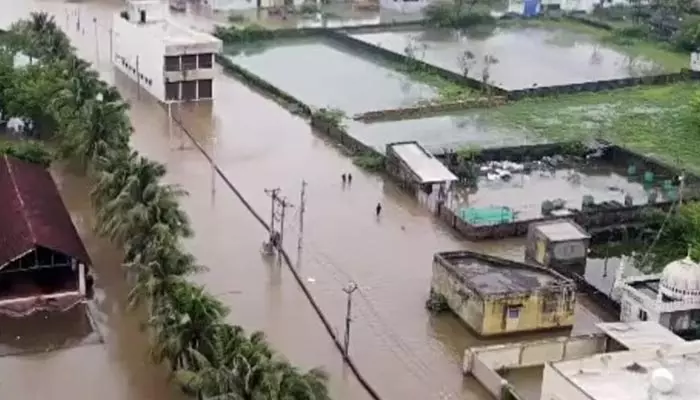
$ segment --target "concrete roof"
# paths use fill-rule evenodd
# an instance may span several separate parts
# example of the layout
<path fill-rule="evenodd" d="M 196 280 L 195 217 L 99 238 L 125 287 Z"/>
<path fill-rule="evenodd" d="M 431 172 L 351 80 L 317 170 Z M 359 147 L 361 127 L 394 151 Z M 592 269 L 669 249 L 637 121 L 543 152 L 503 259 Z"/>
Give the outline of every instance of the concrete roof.
<path fill-rule="evenodd" d="M 650 348 L 601 354 L 581 359 L 559 362 L 550 364 L 553 370 L 566 377 L 571 384 L 591 400 L 638 400 L 642 399 L 665 400 L 700 400 L 700 386 L 697 382 L 700 375 L 700 341 L 693 341 L 674 346 L 666 350 Z M 652 372 L 661 368 L 667 369 L 674 376 L 674 387 L 670 393 L 660 393 L 652 389 L 650 385 Z"/>
<path fill-rule="evenodd" d="M 551 241 L 556 242 L 574 240 L 578 240 L 590 238 L 590 235 L 573 221 L 566 219 L 561 220 L 548 221 L 540 223 L 534 224 L 534 228 L 538 230 Z"/>
<path fill-rule="evenodd" d="M 534 292 L 540 289 L 568 286 L 574 287 L 574 283 L 565 277 L 552 270 L 478 253 L 466 251 L 436 253 L 437 259 L 442 259 L 442 264 L 463 283 L 481 295 L 485 296 L 518 294 Z"/>
<path fill-rule="evenodd" d="M 398 143 L 389 145 L 398 157 L 404 161 L 419 178 L 422 183 L 430 183 L 449 182 L 456 181 L 457 177 L 446 167 L 443 164 L 424 149 L 416 142 L 409 142 L 407 143 Z"/>
<path fill-rule="evenodd" d="M 686 341 L 658 323 L 651 321 L 638 321 L 634 322 L 614 322 L 600 323 L 595 325 L 607 335 L 629 349 L 634 350 L 652 347 L 657 348 L 665 346 L 671 346 L 686 343 Z"/>

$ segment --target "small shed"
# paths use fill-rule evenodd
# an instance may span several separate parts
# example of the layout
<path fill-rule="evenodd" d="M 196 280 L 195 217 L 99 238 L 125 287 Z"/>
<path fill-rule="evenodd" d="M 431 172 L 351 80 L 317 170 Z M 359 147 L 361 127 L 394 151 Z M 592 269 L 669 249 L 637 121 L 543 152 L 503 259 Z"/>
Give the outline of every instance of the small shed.
<path fill-rule="evenodd" d="M 573 221 L 568 219 L 559 219 L 530 224 L 528 228 L 528 234 L 526 248 L 526 258 L 541 266 L 557 268 L 561 266 L 572 267 L 585 266 L 590 242 L 590 235 L 581 227 Z"/>
<path fill-rule="evenodd" d="M 404 186 L 416 190 L 421 190 L 428 194 L 432 193 L 435 184 L 446 190 L 453 182 L 457 181 L 457 177 L 445 166 L 429 152 L 417 142 L 413 141 L 401 142 L 391 143 L 387 145 L 386 156 L 387 157 L 386 168 L 387 172 L 396 179 Z"/>

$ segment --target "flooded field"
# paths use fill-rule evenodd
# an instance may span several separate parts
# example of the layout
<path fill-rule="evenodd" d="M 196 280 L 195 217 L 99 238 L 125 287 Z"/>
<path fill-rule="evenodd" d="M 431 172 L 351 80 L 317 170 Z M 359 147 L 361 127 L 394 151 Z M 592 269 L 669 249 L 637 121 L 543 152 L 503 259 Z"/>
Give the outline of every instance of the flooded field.
<path fill-rule="evenodd" d="M 438 95 L 437 91 L 428 85 L 412 81 L 410 77 L 372 60 L 344 48 L 330 40 L 318 39 L 301 39 L 243 51 L 239 54 L 227 56 L 234 62 L 312 107 L 323 108 L 337 108 L 351 115 L 357 113 L 377 110 L 398 108 L 415 105 L 421 101 L 435 99 Z"/>
<path fill-rule="evenodd" d="M 357 168 L 349 159 L 313 134 L 307 123 L 223 73 L 217 65 L 214 83 L 217 98 L 213 105 L 187 106 L 173 111 L 259 213 L 269 215 L 269 199 L 262 189 L 278 186 L 296 207 L 288 213 L 284 243 L 293 255 L 299 239 L 299 189 L 302 178 L 309 183 L 299 270 L 336 331 L 343 331 L 346 301 L 342 288 L 352 279 L 360 286 L 354 301 L 351 353 L 368 381 L 387 399 L 490 399 L 485 390 L 460 372 L 464 348 L 486 342 L 475 337 L 452 315 L 432 316 L 424 310 L 431 274 L 431 259 L 434 252 L 467 248 L 508 257 L 522 258 L 522 240 L 469 243 L 456 236 L 410 196 L 391 183 Z M 263 329 L 275 349 L 301 368 L 320 366 L 330 372 L 332 397 L 338 400 L 365 400 L 368 396 L 349 372 L 288 270 L 261 257 L 260 246 L 266 233 L 220 179 L 213 179 L 209 162 L 194 149 L 179 130 L 169 133 L 166 110 L 115 71 L 104 54 L 109 42 L 109 20 L 124 4 L 116 0 L 96 0 L 67 5 L 58 1 L 17 3 L 0 0 L 10 12 L 0 16 L 5 23 L 34 10 L 50 10 L 72 30 L 68 33 L 82 56 L 94 62 L 103 77 L 116 85 L 131 106 L 130 116 L 134 126 L 132 146 L 143 154 L 168 166 L 167 182 L 179 184 L 191 194 L 181 202 L 183 209 L 190 215 L 196 235 L 185 246 L 209 271 L 194 278 L 233 310 L 228 320 L 249 330 Z M 68 171 L 56 171 L 60 189 L 95 265 L 96 280 L 95 319 L 105 339 L 105 344 L 74 347 L 67 350 L 0 358 L 0 369 L 11 381 L 3 382 L 3 395 L 9 399 L 38 400 L 53 398 L 76 400 L 179 400 L 163 369 L 149 363 L 147 337 L 140 329 L 139 314 L 124 311 L 127 287 L 123 280 L 119 250 L 90 234 L 94 222 L 87 194 L 92 183 Z M 588 332 L 606 314 L 582 298 L 579 302 L 574 333 Z M 75 10 L 79 8 L 82 21 L 94 21 L 96 25 L 84 24 L 82 32 L 75 32 Z M 503 337 L 487 343 L 495 343 L 549 336 L 540 334 L 522 337 Z M 355 178 L 351 187 L 342 188 L 340 174 L 351 172 Z M 379 222 L 372 210 L 378 201 L 385 207 Z M 43 385 L 32 385 L 38 373 L 49 376 Z M 206 20 L 181 16 L 189 23 L 205 25 Z"/>
<path fill-rule="evenodd" d="M 434 30 L 381 32 L 353 34 L 354 38 L 403 54 L 410 48 L 416 58 L 459 74 L 465 74 L 474 79 L 483 80 L 483 72 L 487 66 L 489 83 L 507 90 L 559 85 L 648 75 L 663 72 L 662 68 L 648 59 L 631 57 L 606 46 L 590 36 L 561 29 L 550 29 L 539 27 L 497 27 L 482 31 Z"/>
<path fill-rule="evenodd" d="M 395 142 L 408 141 L 417 141 L 423 146 L 430 151 L 441 153 L 448 149 L 453 150 L 462 148 L 512 146 L 541 143 L 545 141 L 532 135 L 528 135 L 515 128 L 505 128 L 494 123 L 477 113 L 461 113 L 406 120 L 369 123 L 353 122 L 348 123 L 348 129 L 349 134 L 366 144 L 384 153 L 387 144 Z"/>
<path fill-rule="evenodd" d="M 517 172 L 505 177 L 499 177 L 492 174 L 480 175 L 475 188 L 462 188 L 456 192 L 450 207 L 457 209 L 472 207 L 506 207 L 513 211 L 515 220 L 527 220 L 542 217 L 542 201 L 551 201 L 560 203 L 562 209 L 581 210 L 585 196 L 591 196 L 596 204 L 607 202 L 616 202 L 623 206 L 626 196 L 631 196 L 634 205 L 646 204 L 652 190 L 656 191 L 657 187 L 646 187 L 637 179 L 628 177 L 625 170 L 600 161 L 590 161 L 585 164 L 549 170 L 534 170 L 530 172 Z M 663 190 L 659 190 L 658 202 L 665 198 Z"/>

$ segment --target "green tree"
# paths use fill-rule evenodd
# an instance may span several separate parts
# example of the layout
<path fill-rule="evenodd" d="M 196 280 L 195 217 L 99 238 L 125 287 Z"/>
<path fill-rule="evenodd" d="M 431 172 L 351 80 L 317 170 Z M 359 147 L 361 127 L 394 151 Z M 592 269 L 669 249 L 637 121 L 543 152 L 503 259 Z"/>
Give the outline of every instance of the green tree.
<path fill-rule="evenodd" d="M 9 142 L 0 144 L 0 154 L 8 155 L 24 161 L 41 165 L 45 167 L 49 167 L 53 158 L 52 154 L 41 142 L 28 140 L 22 140 L 24 141 Z"/>

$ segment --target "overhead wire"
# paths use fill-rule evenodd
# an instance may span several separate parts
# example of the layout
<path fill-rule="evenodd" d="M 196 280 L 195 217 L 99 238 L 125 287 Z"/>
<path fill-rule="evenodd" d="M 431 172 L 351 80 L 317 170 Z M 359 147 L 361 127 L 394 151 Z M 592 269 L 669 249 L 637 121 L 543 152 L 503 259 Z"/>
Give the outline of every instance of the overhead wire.
<path fill-rule="evenodd" d="M 399 335 L 395 332 L 381 315 L 374 305 L 372 301 L 363 289 L 360 286 L 358 292 L 364 301 L 359 303 L 369 310 L 369 318 L 362 319 L 373 333 L 385 343 L 390 351 L 404 366 L 412 375 L 428 385 L 433 386 L 434 382 L 431 378 L 431 368 L 426 364 L 422 360 Z M 338 266 L 332 261 L 331 257 L 316 247 L 311 247 L 310 253 L 304 253 L 310 255 L 312 260 L 319 266 L 324 268 L 337 283 L 342 287 L 349 281 L 355 282 L 355 279 L 347 272 Z M 287 225 L 292 229 L 296 228 L 296 224 L 291 223 Z M 307 241 L 304 237 L 305 242 L 314 245 L 315 241 Z M 439 391 L 444 394 L 444 389 Z M 300 234 L 296 230 L 295 234 Z M 343 280 L 338 276 L 342 276 Z M 455 393 L 448 393 L 452 395 Z"/>

